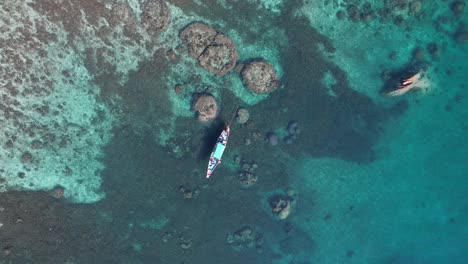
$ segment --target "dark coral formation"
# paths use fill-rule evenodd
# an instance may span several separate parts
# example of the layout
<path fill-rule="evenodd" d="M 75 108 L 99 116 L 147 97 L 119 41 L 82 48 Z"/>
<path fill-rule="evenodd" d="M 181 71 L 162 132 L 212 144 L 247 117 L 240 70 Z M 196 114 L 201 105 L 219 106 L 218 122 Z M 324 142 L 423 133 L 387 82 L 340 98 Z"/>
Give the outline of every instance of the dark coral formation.
<path fill-rule="evenodd" d="M 241 73 L 242 79 L 247 88 L 251 91 L 258 94 L 264 94 L 269 93 L 275 90 L 279 87 L 279 80 L 276 72 L 272 65 L 264 61 L 253 61 L 245 65 Z"/>
<path fill-rule="evenodd" d="M 217 32 L 209 25 L 199 22 L 195 22 L 190 24 L 182 30 L 179 36 L 186 44 L 190 55 L 198 60 L 201 66 L 208 71 L 218 75 L 224 75 L 233 70 L 239 58 L 236 47 L 230 38 L 223 34 Z"/>
<path fill-rule="evenodd" d="M 141 16 L 141 22 L 146 30 L 148 34 L 156 36 L 165 31 L 170 21 L 170 13 L 166 3 L 162 0 L 145 0 L 141 6 L 142 11 Z"/>

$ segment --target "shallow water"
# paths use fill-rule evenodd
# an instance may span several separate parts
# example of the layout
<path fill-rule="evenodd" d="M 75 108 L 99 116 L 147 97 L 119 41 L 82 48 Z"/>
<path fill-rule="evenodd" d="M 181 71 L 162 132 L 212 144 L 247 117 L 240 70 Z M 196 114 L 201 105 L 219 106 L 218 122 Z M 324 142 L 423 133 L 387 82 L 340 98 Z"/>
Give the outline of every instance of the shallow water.
<path fill-rule="evenodd" d="M 30 1 L 26 3 L 8 0 L 0 3 L 1 122 L 0 177 L 0 263 L 329 263 L 466 263 L 468 258 L 468 140 L 467 76 L 468 69 L 467 16 L 463 1 L 387 1 L 382 2 L 346 1 L 226 0 L 166 1 L 169 23 L 154 35 L 144 24 L 141 12 L 149 0 Z M 230 38 L 237 48 L 239 64 L 262 58 L 272 64 L 282 85 L 266 96 L 250 92 L 234 69 L 223 77 L 207 71 L 189 54 L 178 33 L 193 21 L 204 22 Z M 212 146 L 238 106 L 247 109 L 251 118 L 243 126 L 233 121 L 229 142 L 221 162 L 209 180 L 204 177 Z M 213 122 L 200 124 L 192 107 L 194 94 L 209 93 L 218 101 L 219 115 Z M 393 76 L 397 82 L 407 78 L 410 67 L 424 70 L 424 78 L 407 93 L 397 97 L 386 97 L 381 94 L 383 87 L 399 85 L 385 78 Z M 278 199 L 287 204 L 289 211 L 274 211 Z M 287 127 L 297 123 L 297 130 Z"/>

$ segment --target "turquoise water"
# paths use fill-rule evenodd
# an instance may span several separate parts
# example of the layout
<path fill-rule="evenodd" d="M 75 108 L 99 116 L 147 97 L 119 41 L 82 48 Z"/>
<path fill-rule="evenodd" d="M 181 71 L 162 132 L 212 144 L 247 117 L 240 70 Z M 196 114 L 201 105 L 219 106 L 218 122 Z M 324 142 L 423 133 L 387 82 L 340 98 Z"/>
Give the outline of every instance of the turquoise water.
<path fill-rule="evenodd" d="M 468 17 L 464 1 L 352 1 L 216 0 L 40 1 L 19 2 L 7 0 L 0 3 L 0 95 L 0 133 L 0 263 L 260 263 L 289 264 L 326 263 L 468 263 L 468 76 Z M 238 55 L 236 68 L 224 75 L 212 73 L 187 53 L 187 44 L 179 37 L 181 30 L 194 21 L 205 23 L 234 42 Z M 241 65 L 260 60 L 270 63 L 279 80 L 279 88 L 268 94 L 253 94 L 242 79 Z M 217 138 L 239 106 L 250 113 L 246 124 L 233 123 L 223 160 L 209 179 L 205 178 L 206 166 Z M 216 119 L 199 123 L 193 102 L 203 93 L 210 93 L 217 102 Z M 409 92 L 391 98 L 382 94 L 384 87 L 395 88 L 421 69 L 422 76 Z"/>

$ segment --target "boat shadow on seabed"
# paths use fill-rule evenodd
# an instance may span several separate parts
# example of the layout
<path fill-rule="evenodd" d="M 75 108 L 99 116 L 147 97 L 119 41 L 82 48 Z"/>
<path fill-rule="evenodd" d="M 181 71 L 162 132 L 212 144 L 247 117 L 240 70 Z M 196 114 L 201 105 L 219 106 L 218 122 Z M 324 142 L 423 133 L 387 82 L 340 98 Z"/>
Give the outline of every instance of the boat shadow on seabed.
<path fill-rule="evenodd" d="M 213 149 L 214 144 L 215 145 L 220 134 L 224 129 L 226 125 L 226 123 L 220 119 L 218 118 L 206 129 L 200 145 L 200 150 L 198 154 L 198 159 L 201 160 L 208 160 Z"/>

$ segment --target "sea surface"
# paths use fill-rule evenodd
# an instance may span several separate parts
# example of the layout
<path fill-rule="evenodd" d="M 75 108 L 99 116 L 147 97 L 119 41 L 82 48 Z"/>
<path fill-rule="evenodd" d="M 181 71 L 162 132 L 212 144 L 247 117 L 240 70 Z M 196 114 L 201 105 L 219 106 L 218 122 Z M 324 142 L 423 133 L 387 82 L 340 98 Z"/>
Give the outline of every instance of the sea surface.
<path fill-rule="evenodd" d="M 333 0 L 0 0 L 0 263 L 101 263 L 222 264 L 401 263 L 468 263 L 468 8 L 465 0 L 389 0 L 379 1 Z M 237 50 L 236 68 L 221 76 L 206 69 L 190 53 L 180 33 L 193 22 L 202 22 L 230 39 Z M 251 93 L 242 77 L 242 67 L 254 61 L 266 61 L 277 73 L 278 89 L 266 94 Z M 230 123 L 230 136 L 221 163 L 208 180 L 205 176 L 210 154 L 221 131 Z M 217 101 L 217 117 L 209 122 L 200 122 L 193 102 L 207 93 Z M 239 107 L 249 113 L 249 120 L 241 125 L 236 117 Z"/>

